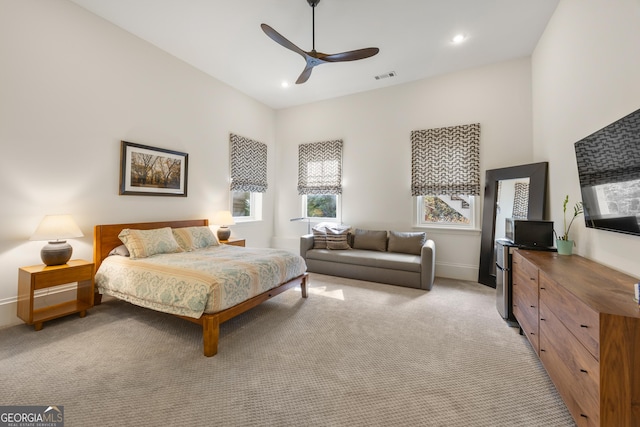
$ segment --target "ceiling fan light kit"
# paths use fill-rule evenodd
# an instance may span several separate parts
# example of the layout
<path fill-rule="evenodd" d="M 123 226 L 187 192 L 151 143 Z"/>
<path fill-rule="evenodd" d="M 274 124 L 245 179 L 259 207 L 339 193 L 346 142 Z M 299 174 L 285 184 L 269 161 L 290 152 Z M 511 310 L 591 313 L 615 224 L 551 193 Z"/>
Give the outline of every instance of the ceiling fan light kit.
<path fill-rule="evenodd" d="M 319 4 L 320 0 L 307 0 L 308 4 L 312 7 L 312 51 L 304 51 L 284 37 L 267 24 L 261 24 L 261 27 L 267 36 L 282 46 L 299 54 L 305 59 L 306 63 L 305 68 L 297 79 L 296 84 L 301 84 L 306 82 L 309 78 L 314 67 L 326 63 L 351 61 L 363 59 L 376 55 L 380 50 L 377 48 L 367 48 L 332 54 L 326 54 L 321 52 L 317 52 L 315 48 L 315 7 Z"/>

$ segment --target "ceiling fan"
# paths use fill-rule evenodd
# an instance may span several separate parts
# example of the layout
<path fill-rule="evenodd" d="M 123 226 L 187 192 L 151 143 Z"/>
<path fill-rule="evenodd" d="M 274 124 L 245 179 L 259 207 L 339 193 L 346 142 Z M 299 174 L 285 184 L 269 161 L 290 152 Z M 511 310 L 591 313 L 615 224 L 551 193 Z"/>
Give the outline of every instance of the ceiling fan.
<path fill-rule="evenodd" d="M 267 24 L 261 24 L 261 27 L 265 34 L 282 46 L 299 54 L 305 59 L 306 65 L 303 71 L 297 79 L 296 84 L 301 84 L 306 82 L 310 77 L 313 67 L 326 63 L 350 61 L 364 59 L 375 55 L 379 52 L 379 48 L 367 48 L 332 54 L 327 54 L 315 51 L 315 7 L 319 4 L 320 0 L 307 0 L 308 4 L 312 7 L 312 50 L 308 52 L 301 49 L 280 34 Z"/>

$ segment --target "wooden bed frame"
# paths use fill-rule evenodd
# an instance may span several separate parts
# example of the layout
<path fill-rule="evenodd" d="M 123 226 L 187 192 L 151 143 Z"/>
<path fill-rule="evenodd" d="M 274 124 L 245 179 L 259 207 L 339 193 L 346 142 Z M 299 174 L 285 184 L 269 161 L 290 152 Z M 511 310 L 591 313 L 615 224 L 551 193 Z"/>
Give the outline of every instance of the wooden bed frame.
<path fill-rule="evenodd" d="M 217 352 L 219 336 L 219 325 L 228 320 L 295 286 L 300 285 L 303 299 L 307 297 L 307 288 L 308 274 L 306 273 L 252 298 L 237 305 L 213 314 L 203 314 L 199 319 L 175 315 L 179 317 L 202 326 L 203 330 L 204 355 L 208 357 L 214 356 Z M 166 227 L 177 228 L 195 226 L 208 226 L 208 219 L 200 219 L 196 220 L 188 220 L 138 223 L 99 225 L 94 226 L 94 247 L 93 254 L 95 266 L 95 271 L 97 271 L 101 263 L 108 255 L 111 250 L 122 244 L 118 236 L 122 229 L 128 228 L 135 229 L 152 229 Z M 96 305 L 101 304 L 101 296 L 96 289 L 95 300 Z"/>

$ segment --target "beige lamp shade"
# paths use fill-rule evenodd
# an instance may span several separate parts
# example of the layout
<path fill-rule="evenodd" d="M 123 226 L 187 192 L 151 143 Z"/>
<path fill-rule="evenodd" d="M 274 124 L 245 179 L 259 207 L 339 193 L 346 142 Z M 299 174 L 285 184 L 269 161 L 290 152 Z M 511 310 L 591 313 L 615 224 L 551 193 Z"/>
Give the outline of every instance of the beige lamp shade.
<path fill-rule="evenodd" d="M 231 232 L 227 225 L 236 224 L 230 211 L 219 211 L 212 220 L 213 224 L 221 226 L 220 227 L 217 232 L 218 239 L 222 241 L 228 240 L 231 234 Z"/>
<path fill-rule="evenodd" d="M 41 253 L 42 261 L 48 266 L 65 264 L 70 258 L 72 254 L 72 247 L 63 239 L 81 237 L 85 236 L 70 215 L 47 215 L 42 220 L 35 231 L 30 238 L 30 240 L 39 241 L 48 241 L 49 243 L 42 248 Z"/>

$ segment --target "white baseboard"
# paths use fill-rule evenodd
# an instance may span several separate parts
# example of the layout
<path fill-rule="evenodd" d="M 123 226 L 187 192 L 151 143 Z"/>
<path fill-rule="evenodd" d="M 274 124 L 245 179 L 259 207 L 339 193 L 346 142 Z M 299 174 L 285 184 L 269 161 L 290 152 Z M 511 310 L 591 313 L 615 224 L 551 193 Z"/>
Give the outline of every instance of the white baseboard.
<path fill-rule="evenodd" d="M 47 305 L 53 305 L 74 299 L 76 297 L 77 283 L 72 283 L 52 288 L 44 289 L 36 292 L 34 296 L 34 307 L 38 308 Z M 17 317 L 17 298 L 15 297 L 0 301 L 0 328 L 17 325 L 23 323 L 21 319 Z"/>
<path fill-rule="evenodd" d="M 0 328 L 12 326 L 22 323 L 21 319 L 17 318 L 17 303 L 15 300 L 0 305 Z"/>
<path fill-rule="evenodd" d="M 477 282 L 478 278 L 479 268 L 477 265 L 469 265 L 445 263 L 436 262 L 436 277 L 441 277 L 467 281 Z"/>

